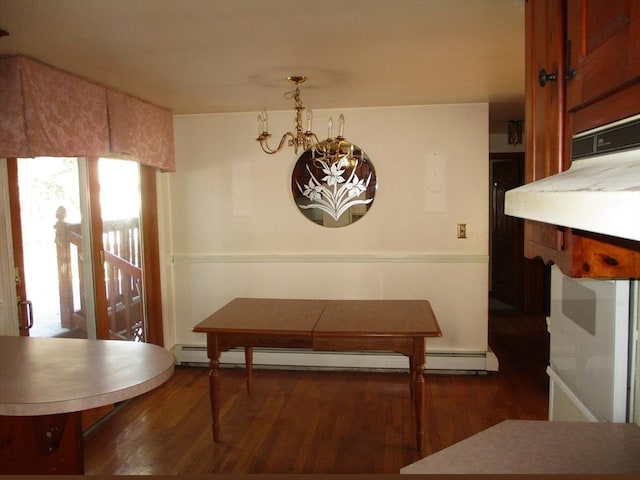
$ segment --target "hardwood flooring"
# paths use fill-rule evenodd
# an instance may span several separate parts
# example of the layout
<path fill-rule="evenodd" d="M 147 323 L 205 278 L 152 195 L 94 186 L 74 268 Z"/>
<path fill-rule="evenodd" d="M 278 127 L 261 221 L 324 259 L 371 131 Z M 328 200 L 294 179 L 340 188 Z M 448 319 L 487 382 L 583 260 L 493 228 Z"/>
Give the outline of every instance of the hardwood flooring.
<path fill-rule="evenodd" d="M 243 369 L 226 369 L 222 372 L 221 443 L 214 444 L 211 433 L 207 368 L 178 367 L 171 379 L 157 389 L 121 405 L 85 435 L 85 470 L 87 474 L 117 475 L 220 474 L 323 474 L 342 473 L 395 474 L 402 467 L 423 457 L 415 450 L 415 435 L 407 372 L 373 372 L 256 370 L 253 394 L 247 396 Z M 547 419 L 548 382 L 545 371 L 548 355 L 548 338 L 542 316 L 529 316 L 506 310 L 491 311 L 489 341 L 500 362 L 500 372 L 476 375 L 427 373 L 426 444 L 427 454 L 435 452 L 507 419 Z"/>

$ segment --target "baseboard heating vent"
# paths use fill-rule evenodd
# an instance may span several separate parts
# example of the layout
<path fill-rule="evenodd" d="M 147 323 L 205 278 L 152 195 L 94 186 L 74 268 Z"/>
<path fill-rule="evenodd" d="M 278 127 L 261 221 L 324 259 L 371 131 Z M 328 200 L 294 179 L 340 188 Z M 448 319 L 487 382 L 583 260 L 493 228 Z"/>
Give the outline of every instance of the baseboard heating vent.
<path fill-rule="evenodd" d="M 409 370 L 408 358 L 401 354 L 386 352 L 342 352 L 316 351 L 303 349 L 254 348 L 253 362 L 256 367 L 291 368 L 346 369 L 376 369 Z M 427 352 L 425 366 L 427 370 L 486 371 L 498 371 L 498 362 L 493 351 L 486 352 Z M 208 365 L 206 346 L 202 345 L 187 345 L 179 344 L 174 346 L 173 350 L 177 365 Z M 244 348 L 235 348 L 221 354 L 220 362 L 224 365 L 244 365 Z"/>

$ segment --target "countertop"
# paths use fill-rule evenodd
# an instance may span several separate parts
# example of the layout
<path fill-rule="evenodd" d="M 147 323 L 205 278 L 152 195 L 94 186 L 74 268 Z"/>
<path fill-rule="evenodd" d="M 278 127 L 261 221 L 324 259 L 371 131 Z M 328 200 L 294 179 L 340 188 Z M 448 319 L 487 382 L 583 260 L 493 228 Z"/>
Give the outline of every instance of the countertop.
<path fill-rule="evenodd" d="M 620 474 L 640 473 L 640 427 L 634 424 L 618 423 L 564 422 L 524 420 L 508 420 L 400 469 L 400 474 Z"/>
<path fill-rule="evenodd" d="M 116 340 L 96 340 L 57 338 L 43 338 L 0 336 L 0 415 L 19 416 L 47 415 L 85 410 L 125 400 L 149 391 L 166 381 L 173 374 L 174 358 L 169 351 L 156 345 Z"/>

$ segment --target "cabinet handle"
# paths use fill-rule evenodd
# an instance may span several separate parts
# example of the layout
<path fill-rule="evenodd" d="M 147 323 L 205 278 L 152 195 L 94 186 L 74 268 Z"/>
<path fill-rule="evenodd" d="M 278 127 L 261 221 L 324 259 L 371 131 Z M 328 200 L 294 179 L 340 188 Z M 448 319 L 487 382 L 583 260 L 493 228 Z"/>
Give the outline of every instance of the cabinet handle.
<path fill-rule="evenodd" d="M 538 76 L 538 82 L 541 87 L 544 87 L 548 81 L 555 81 L 557 78 L 557 74 L 553 73 L 547 73 L 545 69 L 544 68 L 539 71 Z"/>

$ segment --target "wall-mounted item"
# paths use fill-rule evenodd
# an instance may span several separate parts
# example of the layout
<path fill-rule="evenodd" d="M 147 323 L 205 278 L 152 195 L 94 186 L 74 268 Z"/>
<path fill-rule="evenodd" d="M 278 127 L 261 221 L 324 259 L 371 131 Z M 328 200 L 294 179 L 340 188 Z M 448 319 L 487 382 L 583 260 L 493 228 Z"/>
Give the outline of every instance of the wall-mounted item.
<path fill-rule="evenodd" d="M 523 122 L 519 120 L 517 121 L 508 121 L 508 143 L 511 145 L 517 145 L 522 144 L 523 140 Z"/>
<path fill-rule="evenodd" d="M 323 141 L 323 155 L 313 149 L 307 150 L 300 155 L 293 170 L 291 186 L 293 198 L 300 211 L 313 222 L 326 227 L 339 227 L 349 225 L 361 218 L 367 213 L 373 202 L 377 188 L 377 181 L 375 169 L 369 157 L 361 148 L 346 141 Z"/>

